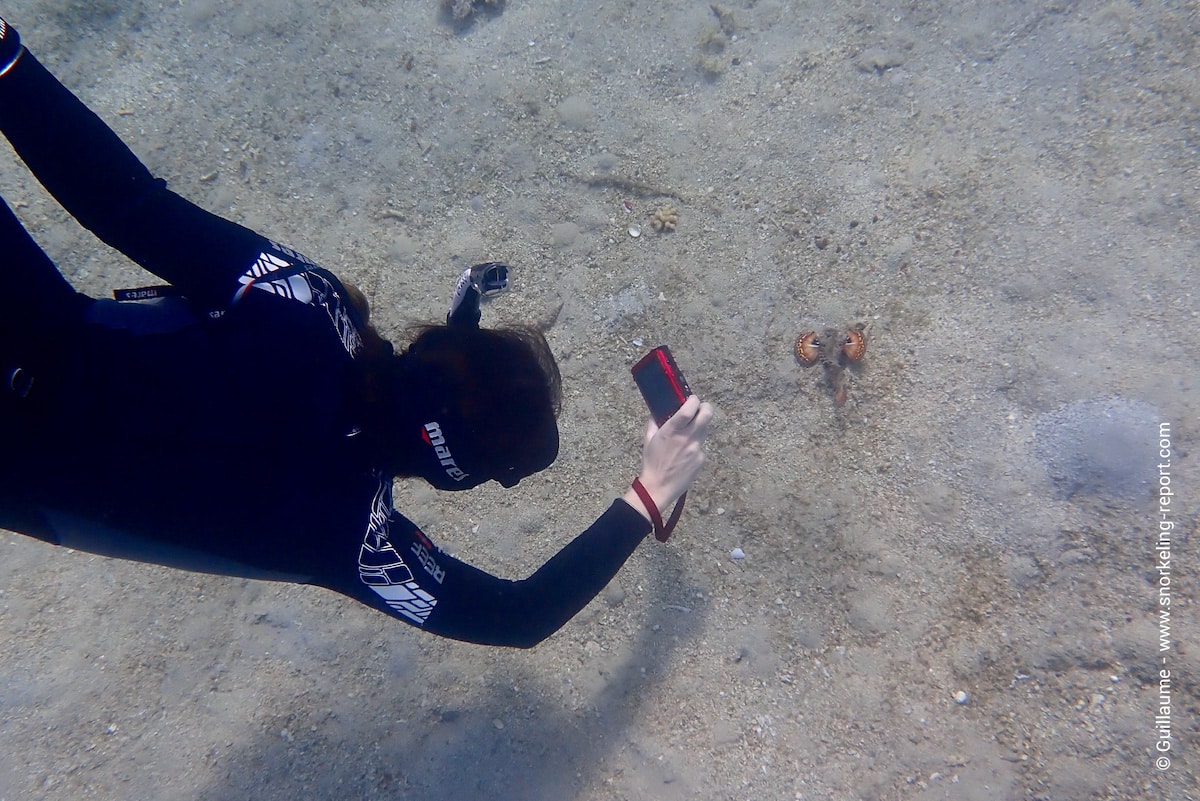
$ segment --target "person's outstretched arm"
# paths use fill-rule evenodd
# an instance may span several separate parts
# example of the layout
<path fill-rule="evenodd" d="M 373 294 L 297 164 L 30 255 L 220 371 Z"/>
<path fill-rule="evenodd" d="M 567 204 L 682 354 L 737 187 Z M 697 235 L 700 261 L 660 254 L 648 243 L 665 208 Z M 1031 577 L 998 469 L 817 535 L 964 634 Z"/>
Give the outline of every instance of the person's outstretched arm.
<path fill-rule="evenodd" d="M 359 554 L 358 581 L 353 583 L 317 582 L 351 595 L 431 633 L 474 643 L 526 648 L 534 646 L 561 628 L 604 588 L 651 530 L 650 516 L 638 495 L 615 501 L 602 516 L 527 579 L 514 581 L 498 578 L 444 553 L 407 519 L 394 514 L 382 529 L 369 533 Z M 640 479 L 662 513 L 669 510 L 695 479 L 705 459 L 702 451 L 713 409 L 693 396 L 661 429 L 649 424 Z M 381 506 L 390 505 L 390 480 L 382 488 Z"/>
<path fill-rule="evenodd" d="M 211 308 L 225 308 L 239 286 L 237 279 L 254 264 L 261 253 L 271 251 L 271 242 L 256 233 L 203 210 L 167 190 L 165 180 L 155 178 L 103 120 L 84 105 L 21 45 L 16 31 L 0 19 L 0 129 L 39 181 L 83 226 L 145 268 L 174 285 L 198 303 Z"/>
<path fill-rule="evenodd" d="M 448 555 L 430 544 L 418 531 L 410 532 L 412 544 L 422 543 L 412 568 L 414 572 L 432 570 L 420 579 L 441 578 L 440 582 L 421 581 L 428 586 L 434 602 L 423 621 L 403 605 L 389 605 L 388 611 L 437 635 L 479 644 L 531 648 L 553 634 L 588 604 L 608 584 L 650 530 L 649 522 L 622 500 L 618 500 L 594 523 L 525 580 L 510 580 L 499 578 Z"/>

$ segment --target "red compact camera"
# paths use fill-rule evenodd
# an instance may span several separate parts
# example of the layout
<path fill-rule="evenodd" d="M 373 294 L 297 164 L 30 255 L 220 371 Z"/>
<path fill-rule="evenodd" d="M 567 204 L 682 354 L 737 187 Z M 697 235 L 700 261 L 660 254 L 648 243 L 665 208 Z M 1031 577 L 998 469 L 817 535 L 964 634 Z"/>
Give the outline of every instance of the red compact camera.
<path fill-rule="evenodd" d="M 686 380 L 676 364 L 668 346 L 659 346 L 650 351 L 632 367 L 632 375 L 648 406 L 655 423 L 660 426 L 673 416 L 692 393 Z"/>

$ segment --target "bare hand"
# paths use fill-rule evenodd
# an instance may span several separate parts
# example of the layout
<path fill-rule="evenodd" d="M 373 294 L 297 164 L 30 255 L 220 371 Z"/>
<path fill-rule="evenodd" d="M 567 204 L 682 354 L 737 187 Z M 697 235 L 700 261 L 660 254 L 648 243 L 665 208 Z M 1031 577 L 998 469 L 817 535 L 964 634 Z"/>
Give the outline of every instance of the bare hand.
<path fill-rule="evenodd" d="M 684 404 L 660 429 L 653 421 L 648 424 L 643 451 L 643 464 L 639 479 L 656 503 L 661 514 L 666 515 L 681 495 L 688 489 L 699 473 L 705 459 L 703 449 L 714 408 L 693 395 Z M 650 519 L 636 493 L 631 490 L 624 499 Z"/>

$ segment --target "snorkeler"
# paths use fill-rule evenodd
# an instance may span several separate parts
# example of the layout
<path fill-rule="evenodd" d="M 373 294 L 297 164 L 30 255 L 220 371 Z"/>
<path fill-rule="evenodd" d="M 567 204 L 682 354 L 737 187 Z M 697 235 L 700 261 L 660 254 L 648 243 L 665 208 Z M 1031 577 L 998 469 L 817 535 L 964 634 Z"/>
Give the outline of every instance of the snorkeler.
<path fill-rule="evenodd" d="M 639 480 L 656 508 L 650 510 L 632 488 L 529 578 L 512 582 L 488 574 L 441 551 L 415 524 L 392 508 L 393 478 L 414 476 L 442 490 L 470 489 L 492 479 L 507 487 L 551 465 L 558 453 L 559 372 L 544 337 L 533 328 L 480 328 L 479 297 L 505 285 L 506 265 L 482 264 L 463 273 L 445 325 L 425 327 L 400 354 L 371 327 L 363 295 L 299 253 L 197 207 L 166 189 L 107 126 L 22 47 L 16 31 L 0 19 L 0 129 L 38 180 L 85 228 L 170 285 L 125 292 L 120 300 L 97 300 L 75 291 L 3 202 L 0 209 L 0 526 L 55 544 L 95 553 L 221 574 L 307 583 L 334 590 L 435 634 L 478 643 L 530 648 L 560 628 L 600 591 L 698 475 L 713 409 L 693 396 L 663 427 L 648 426 Z"/>

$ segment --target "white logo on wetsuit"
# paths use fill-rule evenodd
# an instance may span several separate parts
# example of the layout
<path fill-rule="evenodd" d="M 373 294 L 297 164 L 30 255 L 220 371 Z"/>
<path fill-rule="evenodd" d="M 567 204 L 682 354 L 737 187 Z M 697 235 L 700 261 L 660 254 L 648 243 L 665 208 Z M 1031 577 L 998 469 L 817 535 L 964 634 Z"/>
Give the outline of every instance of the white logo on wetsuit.
<path fill-rule="evenodd" d="M 331 275 L 300 254 L 276 243 L 270 243 L 276 252 L 262 251 L 252 266 L 238 279 L 241 287 L 233 298 L 236 303 L 250 287 L 262 290 L 325 310 L 345 350 L 354 358 L 363 350 L 363 339 L 346 308 L 346 301 L 342 296 L 345 290 Z"/>
<path fill-rule="evenodd" d="M 456 481 L 460 481 L 466 478 L 468 474 L 457 466 L 449 448 L 445 444 L 445 440 L 438 422 L 428 422 L 424 427 L 422 434 L 425 441 L 433 448 L 438 459 L 449 477 Z"/>
<path fill-rule="evenodd" d="M 367 530 L 360 550 L 358 567 L 360 580 L 382 598 L 391 610 L 418 626 L 423 626 L 438 600 L 418 583 L 410 568 L 392 544 L 389 537 L 392 509 L 392 481 L 390 477 L 379 474 L 379 486 L 373 500 Z M 424 557 L 417 552 L 418 559 L 426 571 L 440 584 L 445 574 L 423 547 Z M 425 539 L 420 536 L 417 545 Z"/>
<path fill-rule="evenodd" d="M 433 545 L 416 531 L 417 539 L 413 544 L 411 550 L 427 573 L 439 584 L 443 583 L 445 576 L 445 570 L 439 566 L 430 551 Z"/>

